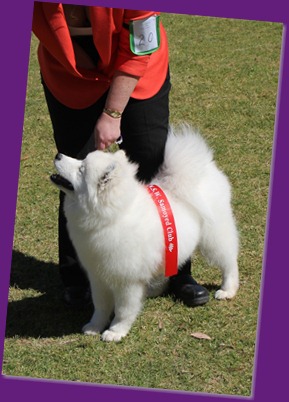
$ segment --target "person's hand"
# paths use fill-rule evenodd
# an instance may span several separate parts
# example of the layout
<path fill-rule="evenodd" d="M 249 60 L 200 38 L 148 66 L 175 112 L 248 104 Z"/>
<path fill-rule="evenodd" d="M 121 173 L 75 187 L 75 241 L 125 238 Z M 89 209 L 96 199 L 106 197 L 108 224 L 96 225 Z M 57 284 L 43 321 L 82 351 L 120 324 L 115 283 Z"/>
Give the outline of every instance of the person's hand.
<path fill-rule="evenodd" d="M 103 150 L 111 145 L 120 138 L 121 134 L 120 126 L 121 118 L 114 118 L 104 113 L 102 113 L 97 122 L 95 126 L 94 132 L 96 149 Z"/>

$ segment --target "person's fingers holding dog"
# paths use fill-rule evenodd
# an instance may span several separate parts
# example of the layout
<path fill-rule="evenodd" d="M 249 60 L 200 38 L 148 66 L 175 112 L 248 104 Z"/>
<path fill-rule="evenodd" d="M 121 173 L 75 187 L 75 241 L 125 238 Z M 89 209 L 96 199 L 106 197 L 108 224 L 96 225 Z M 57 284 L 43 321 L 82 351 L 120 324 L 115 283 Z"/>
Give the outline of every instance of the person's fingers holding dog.
<path fill-rule="evenodd" d="M 114 143 L 120 138 L 121 134 L 121 127 L 120 129 L 121 117 L 113 117 L 108 114 L 103 112 L 99 118 L 95 126 L 94 132 L 96 149 L 101 150 L 105 149 Z"/>

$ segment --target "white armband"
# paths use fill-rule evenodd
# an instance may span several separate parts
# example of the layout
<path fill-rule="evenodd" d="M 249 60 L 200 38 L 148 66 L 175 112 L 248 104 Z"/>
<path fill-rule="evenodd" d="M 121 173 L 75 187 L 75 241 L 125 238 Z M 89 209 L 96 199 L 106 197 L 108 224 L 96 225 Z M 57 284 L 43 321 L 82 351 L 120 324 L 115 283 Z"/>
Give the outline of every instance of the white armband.
<path fill-rule="evenodd" d="M 144 55 L 152 53 L 159 49 L 160 41 L 159 16 L 155 15 L 144 19 L 138 20 L 134 20 L 130 22 L 130 48 L 133 53 L 137 55 Z"/>

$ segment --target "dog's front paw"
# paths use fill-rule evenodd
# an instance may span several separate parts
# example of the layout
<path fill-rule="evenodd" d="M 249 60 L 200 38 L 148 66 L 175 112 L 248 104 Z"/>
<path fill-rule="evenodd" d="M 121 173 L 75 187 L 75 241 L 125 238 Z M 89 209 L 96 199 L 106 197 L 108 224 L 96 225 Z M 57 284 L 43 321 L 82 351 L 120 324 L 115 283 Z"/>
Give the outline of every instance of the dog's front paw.
<path fill-rule="evenodd" d="M 84 334 L 89 335 L 97 335 L 101 332 L 97 326 L 91 322 L 90 322 L 83 326 L 82 331 Z"/>
<path fill-rule="evenodd" d="M 110 342 L 118 342 L 126 335 L 125 333 L 115 332 L 111 330 L 105 330 L 101 336 L 101 338 L 103 341 Z"/>
<path fill-rule="evenodd" d="M 234 297 L 236 293 L 236 291 L 235 290 L 231 290 L 227 291 L 222 289 L 218 289 L 215 294 L 215 298 L 218 300 L 230 299 Z"/>

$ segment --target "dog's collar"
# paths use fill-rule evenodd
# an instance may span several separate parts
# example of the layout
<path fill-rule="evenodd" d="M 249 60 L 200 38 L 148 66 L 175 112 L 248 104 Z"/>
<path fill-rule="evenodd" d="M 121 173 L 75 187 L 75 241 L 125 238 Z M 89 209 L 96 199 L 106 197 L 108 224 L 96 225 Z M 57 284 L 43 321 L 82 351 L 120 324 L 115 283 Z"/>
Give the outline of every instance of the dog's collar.
<path fill-rule="evenodd" d="M 178 246 L 177 233 L 173 213 L 170 206 L 169 202 L 164 192 L 159 186 L 155 185 L 148 185 L 147 189 L 151 196 L 157 207 L 160 218 L 162 223 L 165 242 L 165 277 L 176 275 L 178 271 Z"/>

